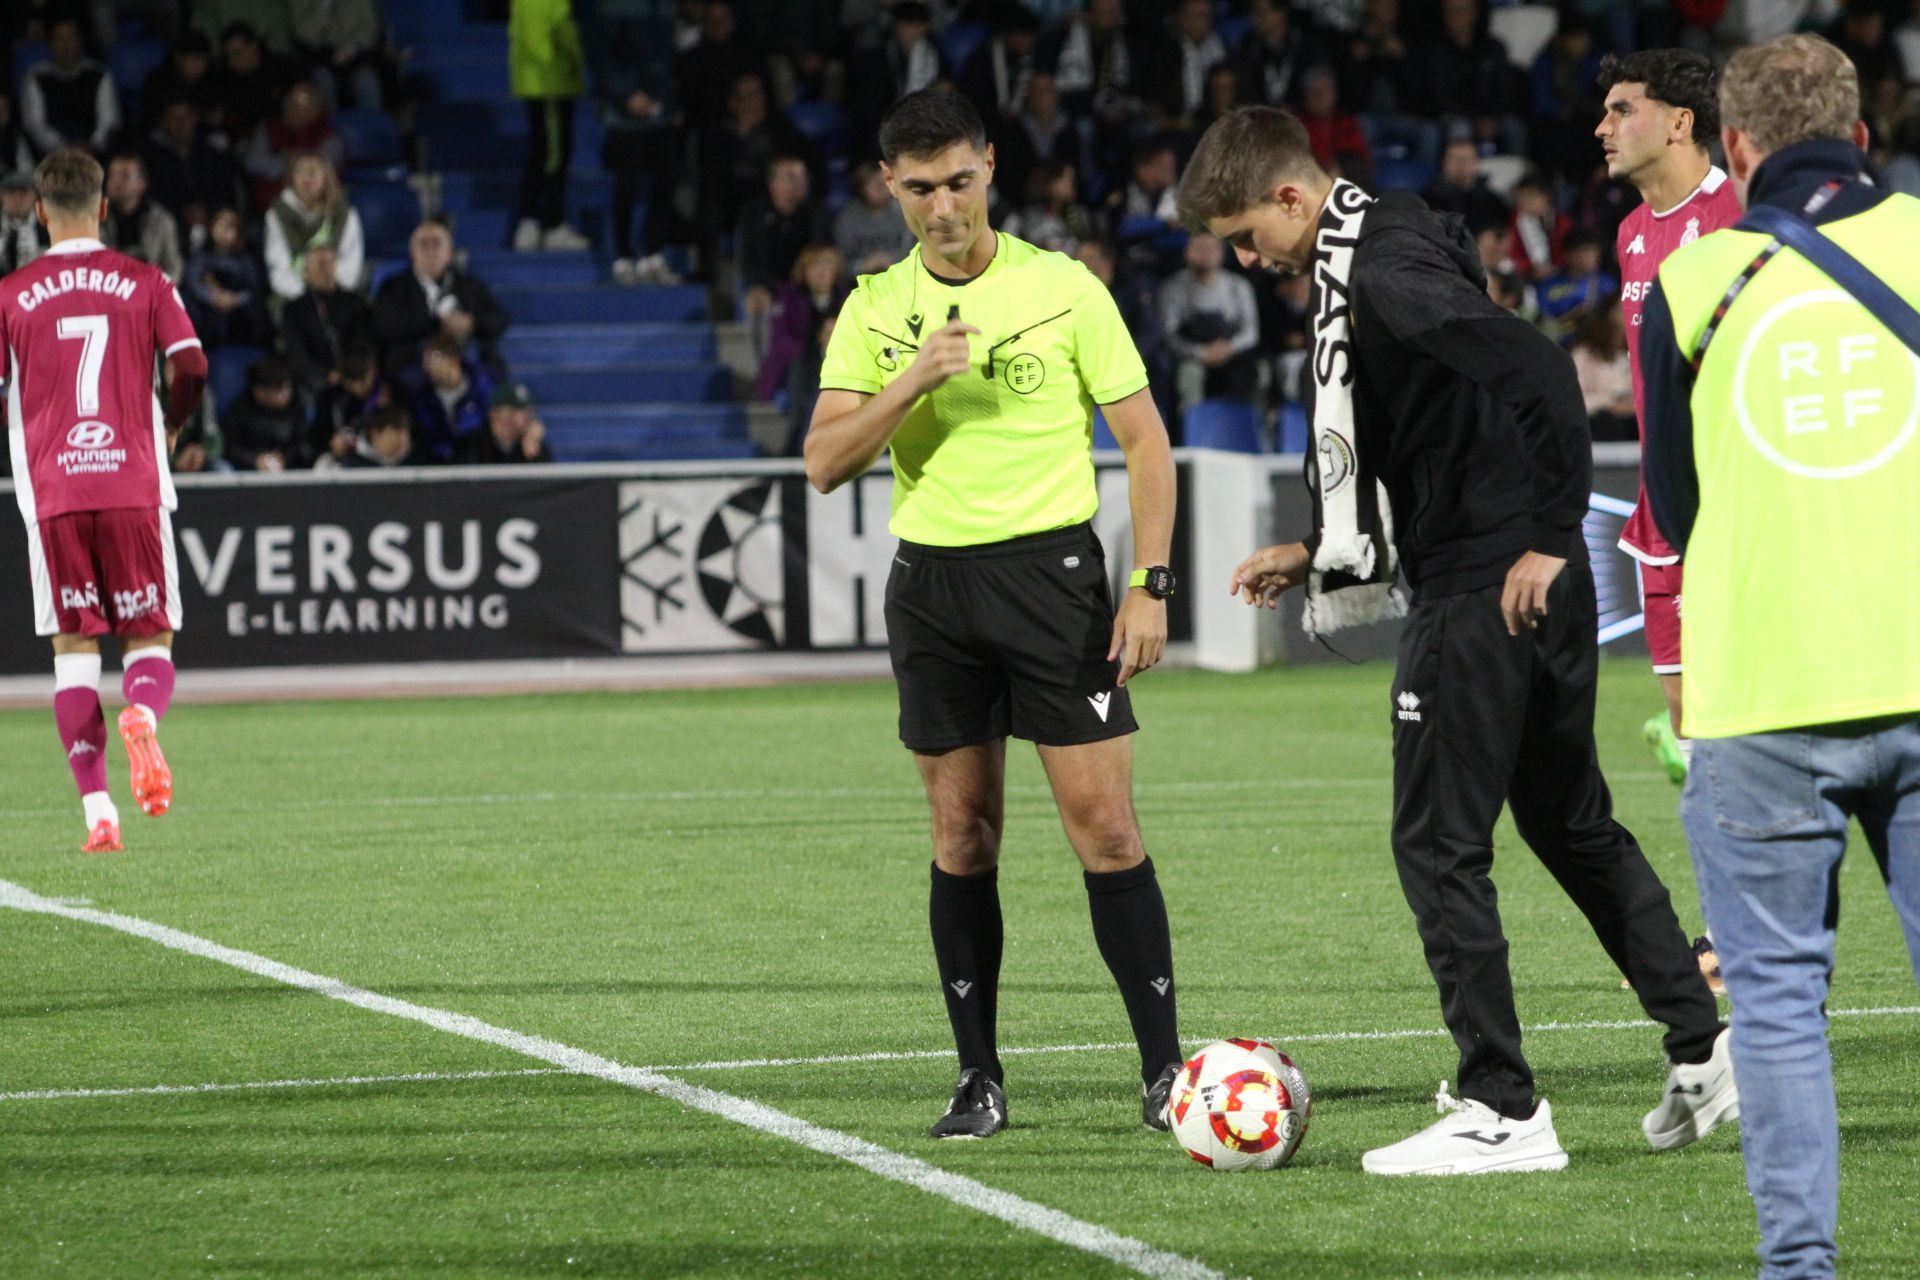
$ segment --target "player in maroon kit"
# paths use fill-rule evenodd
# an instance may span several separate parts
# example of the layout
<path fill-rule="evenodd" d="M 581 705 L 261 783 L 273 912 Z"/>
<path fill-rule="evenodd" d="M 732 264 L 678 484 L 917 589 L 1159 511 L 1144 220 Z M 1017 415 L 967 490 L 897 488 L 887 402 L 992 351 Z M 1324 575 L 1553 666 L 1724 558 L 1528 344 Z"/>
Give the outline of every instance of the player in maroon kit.
<path fill-rule="evenodd" d="M 208 363 L 174 285 L 156 268 L 104 247 L 97 235 L 106 214 L 100 165 L 82 149 L 64 148 L 50 153 L 35 169 L 36 210 L 53 243 L 41 258 L 0 280 L 0 381 L 5 383 L 12 469 L 27 535 L 37 631 L 54 639 L 56 723 L 84 804 L 89 853 L 121 849 L 118 815 L 106 789 L 99 636 L 112 632 L 124 642 L 123 689 L 128 705 L 118 719 L 129 757 L 133 794 L 145 813 L 159 817 L 170 805 L 173 781 L 154 734 L 174 689 L 171 641 L 182 620 L 170 514 L 177 502 L 166 464 L 172 435 L 198 405 Z M 170 389 L 164 414 L 153 382 L 156 355 L 167 363 Z"/>
<path fill-rule="evenodd" d="M 1641 311 L 1662 262 L 1673 250 L 1737 221 L 1743 212 L 1727 175 L 1712 164 L 1707 147 L 1718 133 L 1717 72 L 1705 55 L 1685 49 L 1656 49 L 1603 59 L 1597 80 L 1605 95 L 1605 114 L 1595 133 L 1603 144 L 1609 176 L 1635 185 L 1644 200 L 1620 225 L 1617 242 L 1621 291 L 1636 410 L 1644 440 L 1644 396 L 1639 353 Z M 1645 733 L 1675 783 L 1685 780 L 1690 743 L 1680 736 L 1681 653 L 1680 648 L 1681 568 L 1679 556 L 1655 527 L 1642 484 L 1635 510 L 1623 530 L 1619 546 L 1640 563 L 1646 634 L 1654 671 L 1660 678 L 1669 712 L 1649 718 Z"/>

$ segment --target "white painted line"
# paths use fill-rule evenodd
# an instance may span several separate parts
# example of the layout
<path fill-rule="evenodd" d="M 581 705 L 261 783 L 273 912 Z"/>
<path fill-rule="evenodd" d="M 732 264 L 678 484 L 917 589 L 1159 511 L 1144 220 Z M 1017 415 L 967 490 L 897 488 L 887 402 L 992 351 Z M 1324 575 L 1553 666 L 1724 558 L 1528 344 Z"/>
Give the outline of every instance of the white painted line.
<path fill-rule="evenodd" d="M 697 1086 L 554 1041 L 495 1026 L 474 1017 L 393 998 L 142 919 L 94 909 L 66 906 L 0 879 L 0 906 L 98 925 L 349 1004 L 506 1049 L 568 1070 L 660 1096 L 838 1159 L 1150 1277 L 1217 1280 L 1221 1274 L 1203 1264 L 850 1135 L 822 1127 L 745 1098 Z"/>
<path fill-rule="evenodd" d="M 239 1091 L 305 1089 L 400 1083 L 482 1080 L 577 1074 L 561 1067 L 505 1071 L 437 1072 L 216 1083 L 0 1092 L 0 1102 L 197 1094 Z M 643 1067 L 649 1072 L 721 1071 L 938 1059 L 952 1056 L 951 1048 L 803 1057 L 722 1060 Z M 1445 1038 L 1449 1033 L 1439 1029 L 1399 1029 L 1364 1032 L 1331 1032 L 1283 1038 L 1283 1049 L 1300 1044 L 1411 1038 Z M 1087 1043 L 1000 1048 L 1002 1058 L 1093 1051 L 1117 1051 L 1135 1048 L 1133 1042 L 1091 1042 Z M 1524 1028 L 1527 1034 L 1549 1031 L 1647 1029 L 1657 1025 L 1649 1020 L 1626 1020 L 1540 1023 Z M 1848 1018 L 1920 1016 L 1920 1006 L 1884 1006 L 1830 1010 L 1829 1017 Z M 1189 1048 L 1211 1042 L 1207 1038 L 1191 1037 L 1185 1041 Z"/>
<path fill-rule="evenodd" d="M 921 1050 L 887 1051 L 825 1056 L 720 1060 L 652 1066 L 648 1070 L 673 1073 L 855 1064 L 947 1058 L 954 1054 L 951 1048 Z M 1451 1038 L 1445 1028 L 1411 1028 L 1263 1036 L 1283 1049 L 1303 1044 L 1374 1041 L 1427 1038 Z M 1524 1026 L 1523 1033 L 1655 1028 L 1658 1024 L 1647 1019 L 1580 1021 L 1550 1021 Z M 1134 1042 L 1099 1042 L 1048 1046 L 1000 1048 L 1001 1057 L 1132 1049 Z M 1829 1010 L 1829 1017 L 1872 1017 L 1920 1015 L 1920 1006 Z M 1223 1037 L 1185 1037 L 1188 1047 L 1196 1047 Z"/>
<path fill-rule="evenodd" d="M 533 1068 L 524 1070 L 441 1073 L 435 1072 L 319 1078 L 307 1078 L 221 1083 L 127 1087 L 36 1090 L 0 1092 L 0 1102 L 147 1096 L 184 1095 L 247 1091 L 300 1089 L 428 1082 L 485 1080 L 570 1074 L 559 1068 Z"/>

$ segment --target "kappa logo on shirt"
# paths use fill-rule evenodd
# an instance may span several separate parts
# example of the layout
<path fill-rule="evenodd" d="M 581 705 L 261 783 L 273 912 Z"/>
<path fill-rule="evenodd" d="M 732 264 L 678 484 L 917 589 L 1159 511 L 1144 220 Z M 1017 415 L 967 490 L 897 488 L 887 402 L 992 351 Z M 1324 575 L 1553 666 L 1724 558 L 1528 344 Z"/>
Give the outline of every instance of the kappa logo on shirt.
<path fill-rule="evenodd" d="M 1647 252 L 1644 240 L 1644 235 L 1637 233 L 1625 252 L 1631 255 L 1641 255 Z"/>

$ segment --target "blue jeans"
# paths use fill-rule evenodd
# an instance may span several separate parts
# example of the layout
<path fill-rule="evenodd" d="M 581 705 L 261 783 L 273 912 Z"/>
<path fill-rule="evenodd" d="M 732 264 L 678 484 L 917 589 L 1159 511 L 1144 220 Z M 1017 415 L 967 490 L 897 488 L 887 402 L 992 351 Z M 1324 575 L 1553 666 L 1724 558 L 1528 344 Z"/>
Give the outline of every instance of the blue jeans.
<path fill-rule="evenodd" d="M 1850 818 L 1859 822 L 1885 878 L 1920 977 L 1920 718 L 1898 718 L 1696 741 L 1681 810 L 1693 854 L 1705 916 L 1718 951 L 1733 1008 L 1732 1045 L 1748 1185 L 1760 1219 L 1762 1278 L 1825 1277 L 1834 1275 L 1840 1143 L 1824 1011 L 1832 972 L 1840 870 Z"/>

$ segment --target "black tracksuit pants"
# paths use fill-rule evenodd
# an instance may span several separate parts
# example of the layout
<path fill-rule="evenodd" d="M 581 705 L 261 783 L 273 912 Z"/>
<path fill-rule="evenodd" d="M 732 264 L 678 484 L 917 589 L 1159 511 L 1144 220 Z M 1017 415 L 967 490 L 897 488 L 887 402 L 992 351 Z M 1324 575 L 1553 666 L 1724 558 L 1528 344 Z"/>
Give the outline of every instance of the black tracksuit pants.
<path fill-rule="evenodd" d="M 534 218 L 544 232 L 565 222 L 567 179 L 573 144 L 575 98 L 540 98 L 524 100 L 529 126 L 528 146 L 522 177 L 518 218 Z"/>
<path fill-rule="evenodd" d="M 1460 1050 L 1457 1096 L 1483 1102 L 1509 1118 L 1528 1118 L 1535 1107 L 1532 1073 L 1524 1057 L 1494 883 L 1492 833 L 1503 803 L 1510 804 L 1519 833 L 1588 919 L 1605 951 L 1632 984 L 1647 1014 L 1668 1028 L 1663 1044 L 1671 1062 L 1704 1060 L 1719 1029 L 1718 1011 L 1663 886 L 1631 833 L 1614 820 L 1593 737 L 1597 667 L 1596 608 L 1591 568 L 1570 564 L 1550 590 L 1547 616 L 1536 630 L 1509 637 L 1500 610 L 1501 585 L 1417 602 L 1401 638 L 1393 701 L 1394 806 L 1392 840 L 1397 869 L 1440 994 L 1443 1017 Z"/>

